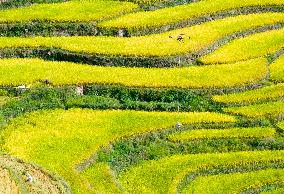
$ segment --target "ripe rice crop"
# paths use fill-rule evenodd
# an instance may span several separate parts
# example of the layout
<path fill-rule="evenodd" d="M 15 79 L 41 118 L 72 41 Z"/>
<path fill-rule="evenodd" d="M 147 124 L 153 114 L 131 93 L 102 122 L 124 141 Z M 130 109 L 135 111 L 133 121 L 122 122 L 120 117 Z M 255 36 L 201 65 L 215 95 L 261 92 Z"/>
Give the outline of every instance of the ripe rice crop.
<path fill-rule="evenodd" d="M 261 102 L 269 100 L 278 99 L 284 97 L 284 84 L 279 84 L 275 85 L 269 86 L 254 90 L 244 91 L 246 92 L 227 94 L 221 95 L 217 95 L 212 97 L 215 102 L 217 102 L 227 104 L 251 104 L 259 102 Z M 272 65 L 269 67 L 272 68 Z"/>
<path fill-rule="evenodd" d="M 99 24 L 100 27 L 109 28 L 140 28 L 159 27 L 165 25 L 176 23 L 205 15 L 213 14 L 219 12 L 224 11 L 246 7 L 257 6 L 283 6 L 284 4 L 282 0 L 245 0 L 247 1 L 239 0 L 204 0 L 199 2 L 195 3 L 177 6 L 161 9 L 153 11 L 141 12 L 133 13 L 122 16 L 112 20 L 103 22 Z"/>
<path fill-rule="evenodd" d="M 270 79 L 275 82 L 280 83 L 278 82 L 283 82 L 284 80 L 284 55 L 282 56 L 275 61 L 274 63 L 270 65 Z"/>
<path fill-rule="evenodd" d="M 154 57 L 176 55 L 199 51 L 206 48 L 218 40 L 233 33 L 247 30 L 253 28 L 279 23 L 284 23 L 284 13 L 265 13 L 263 14 L 252 14 L 226 18 L 209 22 L 203 24 L 171 31 L 164 33 L 138 37 L 126 37 L 84 36 L 62 37 L 0 37 L 0 48 L 38 48 L 42 47 L 49 48 L 56 48 L 72 52 L 79 53 L 94 54 L 112 56 L 143 56 Z M 191 37 L 189 41 L 187 38 L 183 44 L 175 39 L 177 38 L 169 38 L 169 36 L 177 37 L 178 34 L 185 34 Z"/>
<path fill-rule="evenodd" d="M 223 110 L 228 113 L 237 114 L 235 115 L 240 115 L 253 118 L 272 117 L 278 117 L 283 115 L 284 113 L 284 101 L 279 101 L 275 102 L 268 102 L 260 104 L 257 104 L 240 107 L 236 107 L 224 108 Z"/>
<path fill-rule="evenodd" d="M 264 78 L 267 73 L 266 59 L 262 58 L 237 63 L 214 66 L 199 66 L 179 68 L 137 68 L 115 67 L 110 67 L 83 65 L 67 62 L 57 62 L 45 61 L 38 59 L 20 59 L 4 59 L 0 60 L 0 70 L 1 74 L 0 83 L 1 86 L 15 86 L 23 84 L 34 84 L 48 80 L 55 86 L 62 85 L 69 85 L 93 83 L 100 84 L 117 84 L 126 86 L 145 87 L 156 87 L 154 88 L 165 87 L 194 88 L 213 88 L 236 87 L 243 86 L 257 82 Z"/>
<path fill-rule="evenodd" d="M 210 139 L 231 138 L 256 138 L 273 137 L 275 133 L 275 129 L 271 128 L 266 128 L 256 127 L 254 128 L 240 128 L 220 129 L 200 129 L 184 131 L 172 134 L 168 136 L 169 139 L 173 141 L 187 141 L 199 139 Z"/>
<path fill-rule="evenodd" d="M 3 148 L 9 153 L 25 160 L 34 162 L 64 177 L 71 185 L 73 191 L 79 193 L 88 193 L 87 180 L 76 171 L 74 170 L 75 166 L 95 153 L 99 149 L 106 146 L 112 142 L 123 137 L 128 137 L 175 126 L 177 120 L 185 125 L 190 125 L 200 123 L 220 123 L 235 122 L 234 117 L 228 116 L 223 114 L 206 112 L 198 113 L 191 112 L 187 113 L 151 112 L 135 111 L 109 110 L 103 111 L 84 109 L 75 109 L 63 110 L 59 109 L 57 110 L 49 110 L 33 112 L 17 118 L 13 119 L 1 134 L 2 143 L 4 143 Z"/>
<path fill-rule="evenodd" d="M 90 183 L 90 184 L 95 186 L 95 189 L 98 193 L 103 191 L 105 193 L 113 193 L 117 194 L 121 193 L 122 194 L 124 193 L 122 189 L 120 188 L 119 188 L 112 170 L 110 168 L 108 164 L 106 163 L 100 162 L 94 164 L 89 168 L 85 170 L 82 174 Z"/>
<path fill-rule="evenodd" d="M 278 123 L 277 126 L 283 130 L 284 130 L 284 121 L 282 121 Z"/>
<path fill-rule="evenodd" d="M 267 169 L 261 170 L 251 172 L 241 173 L 234 173 L 217 175 L 209 176 L 202 176 L 198 177 L 189 184 L 187 186 L 182 192 L 183 193 L 210 194 L 217 193 L 241 193 L 248 189 L 257 189 L 267 184 L 274 184 L 278 182 L 282 182 L 284 179 L 284 169 Z"/>
<path fill-rule="evenodd" d="M 227 44 L 221 47 L 212 53 L 206 56 L 201 58 L 202 62 L 207 64 L 216 63 L 226 63 L 250 59 L 268 55 L 269 54 L 273 54 L 284 46 L 284 28 L 279 30 L 273 30 L 255 34 L 247 37 L 234 40 Z"/>
<path fill-rule="evenodd" d="M 217 154 L 203 154 L 181 155 L 176 155 L 158 160 L 146 161 L 138 165 L 132 167 L 126 171 L 117 175 L 120 181 L 129 193 L 177 193 L 176 189 L 180 182 L 186 175 L 202 170 L 225 167 L 230 168 L 255 164 L 260 163 L 269 163 L 279 161 L 284 162 L 284 151 L 249 151 L 247 152 L 219 153 Z"/>
<path fill-rule="evenodd" d="M 9 23 L 24 22 L 39 21 L 62 22 L 75 22 L 98 21 L 110 18 L 129 12 L 138 7 L 138 5 L 129 2 L 113 1 L 109 1 L 97 0 L 95 1 L 70 1 L 61 3 L 45 4 L 36 4 L 26 7 L 9 9 L 5 10 L 0 10 L 0 23 Z"/>
<path fill-rule="evenodd" d="M 61 0 L 59 4 L 52 0 L 27 0 L 20 2 L 12 0 L 0 10 L 0 34 L 10 37 L 0 36 L 0 89 L 0 127 L 0 154 L 5 153 L 43 167 L 58 175 L 45 177 L 42 184 L 35 176 L 32 184 L 24 183 L 30 190 L 33 183 L 43 193 L 57 193 L 46 189 L 49 178 L 53 187 L 71 189 L 73 193 L 148 193 L 217 193 L 250 192 L 283 186 L 284 157 L 283 142 L 284 121 L 274 124 L 284 116 L 284 56 L 269 64 L 284 48 L 284 0 L 188 0 L 184 2 L 176 0 Z M 4 174 L 4 181 L 10 186 L 5 168 L 0 161 L 0 176 Z M 267 79 L 277 84 L 249 91 L 247 89 L 271 83 Z M 178 68 L 142 68 L 137 66 L 173 67 L 180 61 Z M 125 30 L 126 37 L 112 36 L 120 30 Z M 185 34 L 184 42 L 176 40 L 179 34 Z M 21 85 L 28 86 L 26 91 L 15 88 Z M 205 112 L 183 112 L 179 110 L 196 110 Z M 99 36 L 72 36 L 72 34 L 82 35 L 95 34 Z M 277 188 L 273 192 L 283 193 L 283 189 Z M 40 56 L 51 61 L 35 58 L 26 58 Z M 142 109 L 145 111 L 123 110 L 118 109 Z M 142 9 L 157 9 L 154 11 L 142 11 Z M 230 94 L 211 96 L 222 92 Z M 166 109 L 179 112 L 161 112 Z M 0 192 L 10 192 L 2 189 L 0 180 Z M 24 180 L 25 174 L 21 172 L 20 177 Z M 148 33 L 144 36 L 130 36 Z M 150 33 L 168 31 L 158 34 Z M 14 56 L 23 58 L 6 58 Z M 183 125 L 179 129 L 178 122 Z M 56 177 L 64 177 L 65 181 Z M 252 171 L 260 168 L 265 170 Z"/>

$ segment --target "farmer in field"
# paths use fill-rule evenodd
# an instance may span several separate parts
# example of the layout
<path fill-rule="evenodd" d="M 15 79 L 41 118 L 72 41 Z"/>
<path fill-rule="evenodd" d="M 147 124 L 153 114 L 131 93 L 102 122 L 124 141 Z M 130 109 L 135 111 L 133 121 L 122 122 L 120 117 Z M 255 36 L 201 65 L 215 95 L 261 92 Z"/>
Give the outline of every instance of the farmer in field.
<path fill-rule="evenodd" d="M 177 36 L 177 40 L 180 42 L 183 42 L 184 43 L 185 36 L 187 36 L 186 34 L 180 34 Z M 171 36 L 169 36 L 169 38 L 174 38 Z M 189 37 L 188 35 L 188 39 L 190 39 L 190 36 Z"/>

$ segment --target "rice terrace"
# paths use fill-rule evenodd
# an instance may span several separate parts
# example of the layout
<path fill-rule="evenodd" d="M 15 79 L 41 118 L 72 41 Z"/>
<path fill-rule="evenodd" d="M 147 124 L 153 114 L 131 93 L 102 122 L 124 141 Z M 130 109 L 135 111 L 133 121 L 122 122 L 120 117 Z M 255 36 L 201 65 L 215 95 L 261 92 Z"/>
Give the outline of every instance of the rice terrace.
<path fill-rule="evenodd" d="M 187 193 L 192 194 L 228 194 L 236 193 L 249 194 L 284 194 L 284 0 L 0 0 L 0 194 L 36 193 L 115 194 Z"/>

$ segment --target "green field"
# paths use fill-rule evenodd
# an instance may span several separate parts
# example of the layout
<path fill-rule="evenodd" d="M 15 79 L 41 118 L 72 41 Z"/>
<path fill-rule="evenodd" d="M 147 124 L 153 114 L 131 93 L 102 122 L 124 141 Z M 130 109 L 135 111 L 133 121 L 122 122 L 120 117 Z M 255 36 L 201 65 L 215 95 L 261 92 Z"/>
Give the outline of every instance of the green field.
<path fill-rule="evenodd" d="M 9 0 L 0 4 L 0 193 L 48 193 L 109 194 L 212 193 L 251 193 L 282 194 L 284 187 L 284 52 L 284 0 L 203 0 L 199 1 L 159 0 L 25 0 L 21 1 Z"/>

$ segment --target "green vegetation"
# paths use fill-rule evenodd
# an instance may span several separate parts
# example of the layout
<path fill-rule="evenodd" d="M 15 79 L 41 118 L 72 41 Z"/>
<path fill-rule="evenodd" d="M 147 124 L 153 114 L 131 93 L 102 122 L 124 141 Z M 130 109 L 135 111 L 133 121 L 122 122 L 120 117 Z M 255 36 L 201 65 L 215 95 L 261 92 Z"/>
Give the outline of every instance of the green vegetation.
<path fill-rule="evenodd" d="M 273 30 L 255 34 L 247 37 L 234 40 L 227 44 L 221 47 L 212 53 L 206 56 L 201 58 L 201 61 L 206 64 L 211 63 L 226 63 L 243 60 L 246 60 L 263 56 L 274 53 L 280 49 L 284 46 L 284 28 L 279 30 Z"/>
<path fill-rule="evenodd" d="M 253 6 L 283 6 L 283 0 L 245 0 L 247 1 L 237 0 L 232 1 L 230 0 L 204 0 L 199 2 L 190 4 L 171 7 L 149 12 L 141 12 L 128 14 L 112 20 L 100 23 L 99 26 L 106 28 L 140 28 L 159 27 L 165 25 L 171 24 L 198 17 L 211 14 L 218 12 L 246 7 Z"/>
<path fill-rule="evenodd" d="M 101 109 L 120 108 L 121 105 L 120 104 L 118 100 L 112 98 L 97 96 L 75 96 L 77 97 L 67 98 L 66 101 L 66 107 L 68 108 L 77 107 L 86 108 Z"/>
<path fill-rule="evenodd" d="M 165 158 L 155 161 L 146 161 L 136 166 L 131 167 L 126 171 L 119 174 L 118 177 L 120 181 L 129 193 L 151 193 L 155 192 L 172 193 L 177 193 L 177 187 L 180 182 L 186 175 L 202 170 L 215 168 L 245 166 L 250 164 L 267 163 L 279 161 L 279 162 L 284 160 L 283 151 L 255 151 L 253 152 L 236 152 L 232 153 L 210 154 L 177 155 Z"/>
<path fill-rule="evenodd" d="M 58 108 L 67 109 L 67 102 L 69 105 L 76 102 L 73 100 L 73 98 L 78 97 L 75 93 L 74 87 L 51 88 L 47 86 L 41 86 L 43 87 L 38 86 L 38 87 L 30 89 L 24 92 L 17 88 L 9 89 L 8 92 L 12 99 L 4 105 L 2 106 L 0 111 L 1 115 L 8 120 L 15 117 L 19 116 L 27 112 L 35 111 L 39 109 L 54 109 Z M 99 97 L 102 104 L 106 104 L 107 98 Z M 100 103 L 97 103 L 96 106 L 100 106 Z M 94 98 L 94 101 L 98 101 L 98 99 Z M 110 100 L 110 104 L 112 104 Z"/>
<path fill-rule="evenodd" d="M 223 103 L 228 105 L 233 104 L 237 105 L 257 103 L 270 100 L 276 100 L 284 97 L 284 84 L 276 84 L 278 85 L 274 85 L 265 87 L 259 89 L 251 90 L 239 93 L 226 94 L 222 95 L 217 95 L 212 97 L 215 102 Z M 269 67 L 272 68 L 273 64 Z"/>
<path fill-rule="evenodd" d="M 194 88 L 216 88 L 245 86 L 246 85 L 255 83 L 263 79 L 267 73 L 266 59 L 262 58 L 241 62 L 234 64 L 230 64 L 215 66 L 200 66 L 180 68 L 136 68 L 114 67 L 109 67 L 82 65 L 66 62 L 55 62 L 45 61 L 38 59 L 29 59 L 6 59 L 0 60 L 0 70 L 2 73 L 2 79 L 0 79 L 0 85 L 5 86 L 16 86 L 22 84 L 34 84 L 38 82 L 44 82 L 47 78 L 54 86 L 63 85 L 68 85 L 92 83 L 103 84 L 118 84 L 126 86 L 147 87 L 156 87 L 154 88 L 165 87 Z"/>
<path fill-rule="evenodd" d="M 171 31 L 166 33 L 137 37 L 109 37 L 101 36 L 97 37 L 93 36 L 54 37 L 29 37 L 25 38 L 21 37 L 0 37 L 0 48 L 38 48 L 42 47 L 49 48 L 56 48 L 71 52 L 103 55 L 116 56 L 166 56 L 184 54 L 191 52 L 195 52 L 204 49 L 220 39 L 233 33 L 267 25 L 284 22 L 284 13 L 266 13 L 264 14 L 253 14 L 227 18 L 209 22 L 203 24 Z M 186 34 L 191 37 L 191 39 L 182 44 L 174 38 L 169 38 L 169 35 L 175 37 L 179 34 Z M 281 31 L 277 32 L 274 32 L 275 36 L 282 36 Z"/>
<path fill-rule="evenodd" d="M 282 182 L 284 179 L 284 169 L 266 169 L 252 172 L 242 173 L 234 173 L 218 175 L 208 176 L 202 177 L 198 177 L 184 189 L 182 193 L 210 194 L 217 193 L 240 193 L 250 188 L 258 188 L 265 185 L 265 184 L 269 184 L 278 182 Z"/>
<path fill-rule="evenodd" d="M 26 7 L 20 8 L 16 8 L 4 10 L 0 10 L 0 22 L 3 23 L 24 22 L 39 21 L 62 22 L 72 22 L 95 21 L 99 21 L 103 19 L 111 18 L 131 11 L 137 7 L 137 5 L 128 2 L 95 0 L 97 1 L 71 1 L 62 3 L 46 4 L 39 4 L 33 5 Z"/>
<path fill-rule="evenodd" d="M 0 89 L 0 107 L 7 103 L 10 99 L 11 101 L 11 98 L 6 90 L 4 90 Z"/>
<path fill-rule="evenodd" d="M 213 102 L 210 96 L 202 91 L 173 88 L 163 88 L 165 89 L 157 88 L 140 88 L 126 87 L 114 85 L 103 86 L 101 85 L 86 85 L 84 94 L 94 96 L 102 96 L 107 97 L 114 98 L 120 101 L 120 103 L 125 104 L 124 107 L 129 108 L 134 108 L 138 109 L 144 107 L 143 104 L 148 103 L 150 109 L 147 109 L 147 105 L 144 110 L 148 110 L 171 111 L 177 111 L 178 105 L 179 103 L 179 109 L 182 111 L 195 111 L 202 112 L 206 111 L 213 112 L 218 112 L 221 110 L 221 106 L 218 104 Z M 154 106 L 151 108 L 151 104 Z"/>
<path fill-rule="evenodd" d="M 87 181 L 74 170 L 76 165 L 93 154 L 100 148 L 105 146 L 114 141 L 123 137 L 127 137 L 174 126 L 177 120 L 186 125 L 201 123 L 217 123 L 236 122 L 233 117 L 216 113 L 202 112 L 204 113 L 178 113 L 156 112 L 127 111 L 115 110 L 109 110 L 103 111 L 84 109 L 71 109 L 67 111 L 58 109 L 53 111 L 41 111 L 35 112 L 13 119 L 9 125 L 2 134 L 4 142 L 3 148 L 10 153 L 27 161 L 32 161 L 47 168 L 63 176 L 71 185 L 74 192 L 84 193 L 88 193 Z"/>
<path fill-rule="evenodd" d="M 173 141 L 188 141 L 198 139 L 210 139 L 231 138 L 256 138 L 273 137 L 275 133 L 275 129 L 271 128 L 232 128 L 228 129 L 200 129 L 184 131 L 176 133 L 170 134 L 168 138 Z"/>
<path fill-rule="evenodd" d="M 152 132 L 149 134 L 145 134 L 129 138 L 124 138 L 113 143 L 109 146 L 98 151 L 94 163 L 101 162 L 107 163 L 118 175 L 121 171 L 126 171 L 130 168 L 146 161 L 153 160 L 159 160 L 165 157 L 169 157 L 173 155 L 180 155 L 208 153 L 226 153 L 244 151 L 273 150 L 284 150 L 284 145 L 283 138 L 278 130 L 274 137 L 258 138 L 231 138 L 209 139 L 198 139 L 190 141 L 181 141 L 177 142 L 173 141 L 169 141 L 168 135 L 171 133 L 178 132 L 184 130 L 190 130 L 198 128 L 233 127 L 237 126 L 233 123 L 229 123 L 220 125 L 208 124 L 195 125 L 190 127 L 184 126 L 180 128 L 171 128 L 167 130 L 156 132 Z M 271 124 L 266 122 L 258 123 L 256 122 L 250 125 L 256 127 L 270 128 Z"/>
<path fill-rule="evenodd" d="M 22 37 L 33 36 L 31 37 L 40 36 L 45 36 L 43 37 L 52 36 L 84 36 L 82 35 L 89 36 L 94 36 L 98 34 L 98 31 L 96 30 L 96 26 L 95 22 L 70 22 L 56 23 L 37 21 L 33 21 L 35 22 L 23 23 L 24 22 L 18 23 L 10 23 L 0 24 L 0 36 L 3 37 L 16 37 L 14 36 L 20 37 L 18 36 Z"/>
<path fill-rule="evenodd" d="M 259 104 L 251 105 L 240 107 L 235 107 L 225 108 L 223 109 L 225 112 L 235 114 L 253 118 L 258 118 L 262 117 L 275 118 L 282 116 L 284 112 L 284 101 L 278 101 L 276 102 L 270 102 Z"/>
<path fill-rule="evenodd" d="M 213 111 L 218 112 L 222 109 L 220 106 L 211 101 L 209 97 L 203 94 L 197 92 L 185 90 L 173 89 L 132 88 L 117 86 L 103 86 L 93 85 L 85 86 L 85 95 L 79 96 L 75 93 L 75 86 L 68 86 L 57 88 L 53 88 L 47 85 L 41 85 L 30 89 L 22 93 L 19 89 L 13 89 L 9 91 L 10 100 L 1 107 L 0 113 L 7 119 L 19 116 L 25 113 L 38 110 L 39 109 L 53 109 L 60 108 L 64 109 L 75 108 L 110 109 L 126 109 L 150 111 L 167 111 L 174 112 L 179 110 L 184 112 L 189 111 L 200 112 Z"/>
<path fill-rule="evenodd" d="M 278 82 L 283 82 L 284 80 L 284 66 L 283 68 L 284 60 L 284 55 L 282 56 L 273 63 L 270 66 L 270 79 L 275 82 L 280 83 Z"/>
<path fill-rule="evenodd" d="M 148 5 L 152 5 L 156 3 L 161 3 L 169 1 L 170 0 L 126 0 L 124 1 L 133 2 L 140 5 L 145 5 L 143 6 Z"/>
<path fill-rule="evenodd" d="M 22 1 L 16 0 L 2 0 L 0 4 L 0 10 L 3 9 L 13 8 L 17 7 L 26 6 L 33 4 L 44 3 L 56 3 L 65 1 L 63 0 L 20 0 Z"/>
<path fill-rule="evenodd" d="M 282 194 L 284 192 L 284 188 L 277 188 L 271 191 L 261 192 L 261 194 Z"/>
<path fill-rule="evenodd" d="M 0 96 L 0 106 L 1 106 L 8 102 L 10 98 L 6 96 Z"/>
<path fill-rule="evenodd" d="M 283 138 L 280 133 L 276 132 L 274 137 L 260 138 L 231 138 L 209 139 L 198 139 L 190 141 L 181 141 L 177 142 L 173 141 L 169 141 L 168 137 L 169 133 L 178 132 L 181 130 L 189 130 L 197 128 L 227 127 L 235 127 L 234 123 L 229 124 L 215 125 L 211 124 L 203 125 L 197 125 L 189 127 L 185 126 L 178 128 L 172 128 L 167 130 L 156 132 L 152 132 L 149 134 L 145 134 L 129 138 L 124 138 L 113 143 L 109 146 L 98 151 L 94 163 L 102 162 L 107 164 L 118 174 L 123 171 L 126 171 L 130 168 L 146 161 L 153 160 L 157 160 L 174 155 L 180 155 L 208 153 L 226 153 L 244 151 L 273 150 L 284 150 L 284 145 Z M 268 123 L 255 123 L 250 126 L 261 126 L 265 128 L 270 127 Z"/>

